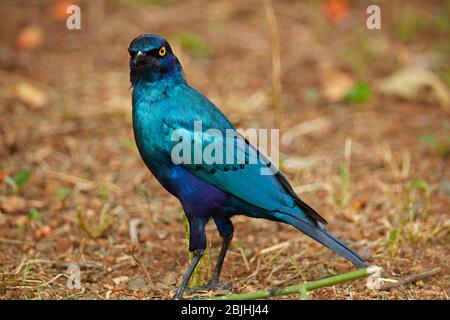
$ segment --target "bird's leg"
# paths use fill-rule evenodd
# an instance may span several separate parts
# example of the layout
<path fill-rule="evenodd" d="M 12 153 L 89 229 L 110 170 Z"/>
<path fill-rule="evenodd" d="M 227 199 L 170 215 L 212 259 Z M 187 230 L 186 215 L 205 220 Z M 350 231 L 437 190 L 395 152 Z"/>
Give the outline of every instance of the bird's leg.
<path fill-rule="evenodd" d="M 189 211 L 185 210 L 186 214 L 189 224 L 189 251 L 193 253 L 193 257 L 191 262 L 186 272 L 183 277 L 182 281 L 175 294 L 173 299 L 181 299 L 185 291 L 193 272 L 197 266 L 201 259 L 204 253 L 206 246 L 206 238 L 205 227 L 208 220 L 197 216 L 188 214 Z"/>
<path fill-rule="evenodd" d="M 221 284 L 219 281 L 219 279 L 222 267 L 226 254 L 228 250 L 233 237 L 233 233 L 223 237 L 223 240 L 221 249 L 215 269 L 211 278 L 207 286 L 211 289 L 219 288 L 220 289 L 232 290 L 233 287 L 231 283 Z"/>
<path fill-rule="evenodd" d="M 214 271 L 210 280 L 206 285 L 187 289 L 190 292 L 203 291 L 207 291 L 215 289 L 220 289 L 232 291 L 233 287 L 232 283 L 220 283 L 219 279 L 223 263 L 230 244 L 232 240 L 233 236 L 234 229 L 230 219 L 214 218 L 215 222 L 218 228 L 220 235 L 223 240 L 217 263 L 215 267 Z"/>
<path fill-rule="evenodd" d="M 193 257 L 191 262 L 186 272 L 183 277 L 182 281 L 175 294 L 173 298 L 174 300 L 178 300 L 182 298 L 184 292 L 194 271 L 202 257 L 204 253 L 204 249 L 193 250 Z"/>

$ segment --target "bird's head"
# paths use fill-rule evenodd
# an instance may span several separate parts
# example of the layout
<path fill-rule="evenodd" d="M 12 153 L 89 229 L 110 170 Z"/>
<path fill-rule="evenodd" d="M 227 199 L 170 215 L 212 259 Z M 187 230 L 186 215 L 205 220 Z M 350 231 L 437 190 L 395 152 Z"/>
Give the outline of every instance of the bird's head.
<path fill-rule="evenodd" d="M 182 75 L 182 68 L 177 58 L 173 53 L 169 43 L 163 38 L 154 34 L 145 34 L 134 39 L 130 44 L 128 50 L 130 57 L 129 66 L 130 64 L 130 79 L 133 85 L 138 81 L 152 82 L 161 80 L 171 75 L 178 74 Z"/>

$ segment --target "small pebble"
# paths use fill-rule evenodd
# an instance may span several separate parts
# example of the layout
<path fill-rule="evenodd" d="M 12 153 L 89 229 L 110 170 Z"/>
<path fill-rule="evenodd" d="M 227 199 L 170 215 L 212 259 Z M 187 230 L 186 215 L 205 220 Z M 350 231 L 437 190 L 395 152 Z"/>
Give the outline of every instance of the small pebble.
<path fill-rule="evenodd" d="M 439 191 L 445 194 L 446 195 L 450 195 L 450 181 L 446 180 L 442 181 L 439 185 Z"/>
<path fill-rule="evenodd" d="M 139 279 L 134 279 L 128 282 L 128 288 L 134 290 L 138 290 L 143 288 L 148 285 L 147 284 L 145 280 L 141 278 L 137 278 Z"/>

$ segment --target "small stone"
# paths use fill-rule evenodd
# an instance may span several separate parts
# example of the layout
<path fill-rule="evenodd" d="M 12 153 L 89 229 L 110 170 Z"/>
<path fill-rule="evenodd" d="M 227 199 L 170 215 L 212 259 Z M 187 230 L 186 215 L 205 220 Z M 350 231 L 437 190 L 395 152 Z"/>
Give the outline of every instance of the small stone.
<path fill-rule="evenodd" d="M 393 274 L 396 275 L 401 275 L 402 273 L 400 268 L 396 267 L 394 267 L 393 270 Z"/>
<path fill-rule="evenodd" d="M 450 195 L 450 181 L 446 180 L 442 181 L 439 185 L 439 191 L 445 194 L 446 195 Z"/>
<path fill-rule="evenodd" d="M 111 280 L 113 281 L 115 285 L 120 285 L 120 284 L 128 281 L 129 279 L 129 277 L 127 276 L 118 276 L 120 277 L 116 277 Z"/>
<path fill-rule="evenodd" d="M 138 290 L 143 288 L 147 286 L 147 284 L 145 280 L 141 278 L 137 278 L 139 279 L 134 279 L 128 282 L 128 288 L 132 290 Z"/>

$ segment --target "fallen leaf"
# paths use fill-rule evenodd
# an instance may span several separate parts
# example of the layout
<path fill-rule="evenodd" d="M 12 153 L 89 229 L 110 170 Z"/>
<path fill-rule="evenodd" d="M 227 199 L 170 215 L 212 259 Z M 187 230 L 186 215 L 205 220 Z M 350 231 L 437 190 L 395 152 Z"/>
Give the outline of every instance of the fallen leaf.
<path fill-rule="evenodd" d="M 52 8 L 52 14 L 55 19 L 59 21 L 64 21 L 68 18 L 67 7 L 69 6 L 77 3 L 77 1 L 73 0 L 56 0 Z"/>
<path fill-rule="evenodd" d="M 327 0 L 325 3 L 324 12 L 325 10 L 325 15 L 330 22 L 337 23 L 341 21 L 347 14 L 349 10 L 349 5 L 348 0 Z"/>
<path fill-rule="evenodd" d="M 37 25 L 33 24 L 34 25 L 29 25 L 23 28 L 19 33 L 16 40 L 16 47 L 20 50 L 32 50 L 37 48 L 41 46 L 44 40 L 44 33 L 41 28 Z"/>
<path fill-rule="evenodd" d="M 324 98 L 330 102 L 338 102 L 344 99 L 348 93 L 353 87 L 355 83 L 352 77 L 346 73 L 338 72 L 333 73 L 322 75 L 321 87 Z"/>
<path fill-rule="evenodd" d="M 365 200 L 358 200 L 354 201 L 353 205 L 352 205 L 355 210 L 357 210 L 362 209 L 366 207 L 367 203 Z"/>
<path fill-rule="evenodd" d="M 35 231 L 35 237 L 38 239 L 45 237 L 47 237 L 52 233 L 52 229 L 48 226 L 43 226 Z"/>
<path fill-rule="evenodd" d="M 109 256 L 105 256 L 104 259 L 107 263 L 112 264 L 114 264 L 116 260 L 117 259 L 113 256 L 107 255 Z"/>
<path fill-rule="evenodd" d="M 11 213 L 15 213 L 23 211 L 26 209 L 27 203 L 25 199 L 19 196 L 9 196 L 11 197 L 6 197 L 0 200 L 0 208 L 5 212 L 11 214 Z"/>
<path fill-rule="evenodd" d="M 0 184 L 3 183 L 4 180 L 6 176 L 6 172 L 2 171 L 0 171 Z"/>
<path fill-rule="evenodd" d="M 48 100 L 46 93 L 40 89 L 26 82 L 23 82 L 18 84 L 13 88 L 14 96 L 22 102 L 27 106 L 32 109 L 39 109 L 43 107 L 47 104 Z"/>
<path fill-rule="evenodd" d="M 450 110 L 450 94 L 448 89 L 446 86 L 435 74 L 428 70 L 413 67 L 400 70 L 378 82 L 378 88 L 380 92 L 386 95 L 412 101 L 430 100 L 439 104 L 448 110 Z"/>
<path fill-rule="evenodd" d="M 64 253 L 65 252 L 70 248 L 71 244 L 69 239 L 64 237 L 58 237 L 56 240 L 56 252 L 60 253 Z"/>

